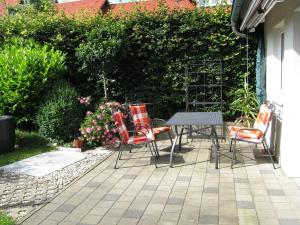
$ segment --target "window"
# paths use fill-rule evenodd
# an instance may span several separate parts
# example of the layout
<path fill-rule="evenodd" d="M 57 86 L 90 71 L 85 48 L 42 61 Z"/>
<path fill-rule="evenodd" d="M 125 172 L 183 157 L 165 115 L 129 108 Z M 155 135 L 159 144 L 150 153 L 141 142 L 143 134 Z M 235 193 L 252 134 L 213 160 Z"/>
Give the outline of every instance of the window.
<path fill-rule="evenodd" d="M 281 57 L 281 68 L 280 83 L 280 89 L 284 88 L 283 87 L 283 74 L 284 70 L 283 72 L 284 60 L 284 50 L 285 52 L 284 40 L 285 36 L 284 38 L 284 32 L 281 33 L 281 40 L 280 38 L 281 47 L 280 45 L 281 49 L 280 51 Z"/>

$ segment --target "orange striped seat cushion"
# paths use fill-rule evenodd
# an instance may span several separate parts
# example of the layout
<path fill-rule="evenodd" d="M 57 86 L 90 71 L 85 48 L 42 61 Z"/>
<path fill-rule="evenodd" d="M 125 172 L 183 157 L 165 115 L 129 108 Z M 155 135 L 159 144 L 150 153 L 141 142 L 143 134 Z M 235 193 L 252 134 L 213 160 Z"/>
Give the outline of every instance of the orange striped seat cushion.
<path fill-rule="evenodd" d="M 256 140 L 260 140 L 263 136 L 263 132 L 257 129 L 251 129 L 243 127 L 233 126 L 229 126 L 229 135 L 231 136 L 235 136 L 238 132 L 237 138 L 240 139 L 246 139 L 250 141 Z"/>
<path fill-rule="evenodd" d="M 167 132 L 171 130 L 171 128 L 167 126 L 163 126 L 165 127 L 161 127 L 153 128 L 154 135 L 155 134 L 159 134 L 165 132 Z"/>
<path fill-rule="evenodd" d="M 154 139 L 153 135 L 152 134 L 148 134 L 145 136 L 146 135 L 137 136 L 133 136 L 129 137 L 128 142 L 128 144 L 141 144 L 146 143 L 150 141 L 153 141 Z"/>

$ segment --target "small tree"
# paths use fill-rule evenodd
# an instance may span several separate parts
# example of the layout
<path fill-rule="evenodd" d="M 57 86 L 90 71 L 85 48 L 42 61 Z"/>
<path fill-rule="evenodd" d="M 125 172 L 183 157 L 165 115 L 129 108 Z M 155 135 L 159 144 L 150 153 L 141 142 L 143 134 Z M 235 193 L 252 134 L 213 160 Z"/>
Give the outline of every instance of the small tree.
<path fill-rule="evenodd" d="M 116 63 L 124 51 L 123 50 L 125 46 L 126 41 L 125 34 L 125 27 L 122 23 L 115 21 L 109 20 L 105 20 L 105 22 L 102 22 L 100 26 L 93 29 L 87 36 L 87 42 L 82 44 L 77 48 L 76 53 L 77 56 L 82 65 L 80 69 L 86 73 L 89 73 L 96 78 L 97 82 L 100 81 L 103 86 L 104 97 L 107 102 L 108 98 L 108 83 L 109 79 L 108 74 L 112 72 L 116 69 Z"/>

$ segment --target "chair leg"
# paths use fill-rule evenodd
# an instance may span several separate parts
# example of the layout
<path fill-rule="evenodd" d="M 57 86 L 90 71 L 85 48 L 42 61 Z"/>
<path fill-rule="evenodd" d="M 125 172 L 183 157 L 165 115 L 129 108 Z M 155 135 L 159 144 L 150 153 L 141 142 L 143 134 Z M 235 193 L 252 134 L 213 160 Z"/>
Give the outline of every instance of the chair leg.
<path fill-rule="evenodd" d="M 170 131 L 168 131 L 169 138 L 171 143 L 172 146 L 173 144 L 173 142 Z"/>
<path fill-rule="evenodd" d="M 232 152 L 232 145 L 233 139 L 231 139 L 230 143 L 230 147 L 229 152 Z"/>
<path fill-rule="evenodd" d="M 153 143 L 150 143 L 148 143 L 149 149 L 151 153 L 151 155 L 152 155 L 154 159 L 155 166 L 157 169 L 157 165 L 156 160 L 157 160 L 155 152 L 155 147 Z M 153 147 L 154 148 L 152 152 L 152 148 Z M 152 144 L 152 146 L 151 148 L 151 144 Z"/>
<path fill-rule="evenodd" d="M 130 145 L 129 153 L 132 153 L 132 149 L 133 145 Z"/>
<path fill-rule="evenodd" d="M 233 169 L 233 166 L 236 161 L 236 139 L 234 139 L 234 143 L 232 153 L 231 169 L 232 167 Z"/>
<path fill-rule="evenodd" d="M 118 161 L 121 157 L 122 153 L 124 147 L 122 143 L 120 145 L 118 154 L 117 159 L 115 165 L 115 167 L 113 168 L 117 169 L 117 165 Z"/>
<path fill-rule="evenodd" d="M 274 162 L 273 157 L 269 148 L 266 142 L 265 141 L 264 139 L 263 142 L 262 141 L 263 145 L 263 146 L 265 150 L 265 152 L 266 150 L 268 154 L 272 163 L 274 169 L 276 169 Z"/>
<path fill-rule="evenodd" d="M 154 150 L 156 154 L 156 158 L 159 158 L 160 157 L 159 152 L 156 141 L 154 141 Z"/>

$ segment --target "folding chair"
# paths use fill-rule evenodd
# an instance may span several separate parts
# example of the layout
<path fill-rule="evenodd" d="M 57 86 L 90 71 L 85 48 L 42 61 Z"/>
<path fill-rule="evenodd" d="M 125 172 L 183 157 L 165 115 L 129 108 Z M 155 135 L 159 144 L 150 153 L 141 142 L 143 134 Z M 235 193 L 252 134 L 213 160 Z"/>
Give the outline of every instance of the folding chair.
<path fill-rule="evenodd" d="M 232 151 L 232 158 L 231 167 L 233 167 L 234 163 L 235 160 L 236 162 L 236 142 L 238 141 L 257 144 L 262 144 L 264 148 L 265 152 L 267 152 L 270 158 L 273 165 L 274 169 L 276 169 L 275 166 L 270 149 L 266 142 L 265 135 L 268 129 L 269 125 L 271 121 L 272 115 L 276 107 L 268 102 L 267 102 L 263 104 L 262 104 L 259 111 L 258 115 L 253 126 L 253 128 L 249 128 L 236 126 L 229 126 L 229 135 L 231 140 L 230 143 L 230 151 Z M 233 144 L 234 141 L 234 146 Z"/>
<path fill-rule="evenodd" d="M 123 113 L 118 111 L 113 113 L 113 118 L 115 122 L 115 124 L 118 130 L 119 135 L 121 140 L 118 154 L 117 159 L 115 164 L 115 168 L 117 168 L 117 164 L 119 159 L 121 159 L 121 156 L 124 149 L 124 147 L 129 145 L 131 150 L 133 145 L 147 144 L 151 153 L 151 155 L 155 158 L 154 160 L 156 168 L 157 166 L 156 161 L 158 156 L 157 155 L 155 149 L 155 147 L 153 143 L 155 139 L 153 133 L 146 128 L 143 128 L 143 133 L 142 131 L 140 135 L 137 135 L 129 136 L 129 133 L 132 132 L 137 133 L 134 131 L 128 131 L 123 119 Z M 153 154 L 152 147 L 154 151 L 154 153 Z"/>
<path fill-rule="evenodd" d="M 135 128 L 136 132 L 145 132 L 144 129 L 151 130 L 155 136 L 155 140 L 157 136 L 163 133 L 167 132 L 172 145 L 173 143 L 170 131 L 171 131 L 171 127 L 169 126 L 164 126 L 156 127 L 157 122 L 165 122 L 164 120 L 155 118 L 156 119 L 150 119 L 145 104 L 132 104 L 129 106 L 131 115 Z M 158 154 L 158 150 L 157 146 L 156 141 L 154 141 L 155 146 Z"/>

